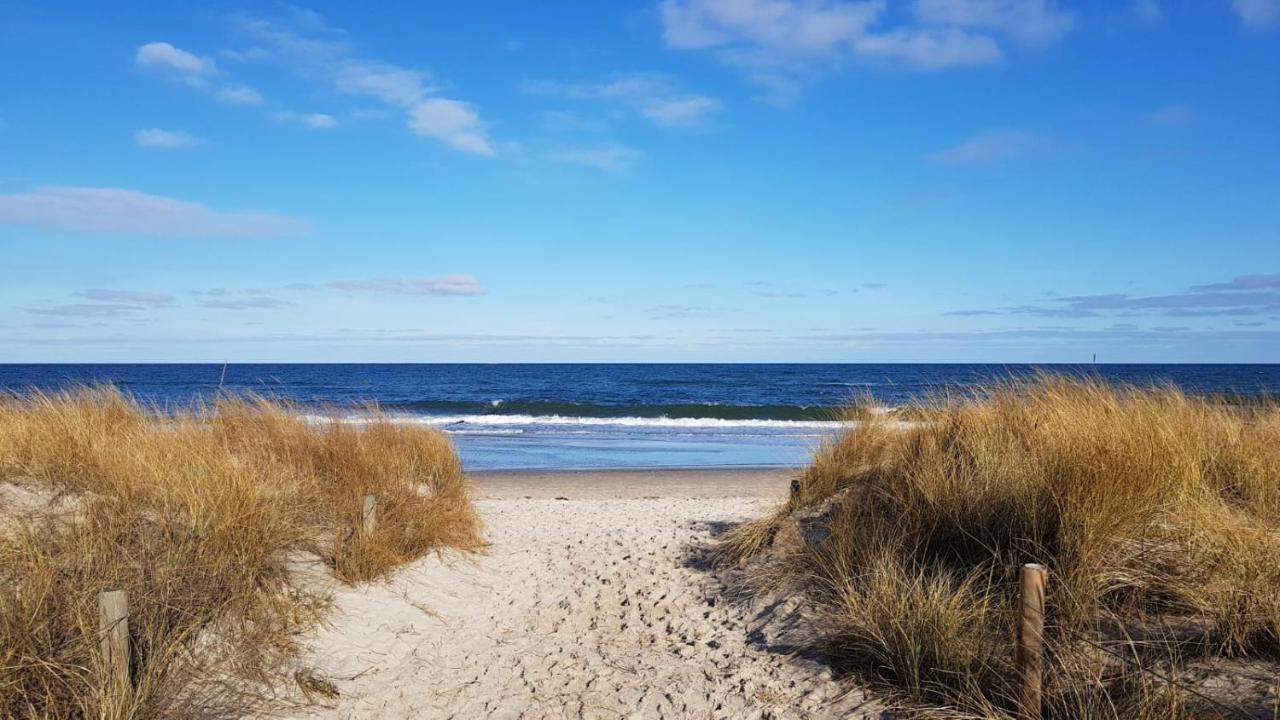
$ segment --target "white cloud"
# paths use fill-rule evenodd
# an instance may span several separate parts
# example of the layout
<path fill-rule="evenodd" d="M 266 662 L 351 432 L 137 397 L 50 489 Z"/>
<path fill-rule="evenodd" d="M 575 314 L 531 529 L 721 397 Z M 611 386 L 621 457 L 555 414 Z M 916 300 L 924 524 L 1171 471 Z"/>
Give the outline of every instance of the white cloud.
<path fill-rule="evenodd" d="M 924 69 L 939 69 L 953 66 L 986 64 L 998 62 L 1004 57 L 1001 49 L 992 38 L 953 28 L 925 28 L 909 30 L 895 30 L 881 34 L 864 36 L 854 41 L 854 49 L 861 55 L 905 62 Z"/>
<path fill-rule="evenodd" d="M 334 83 L 339 90 L 349 94 L 371 96 L 387 104 L 402 107 L 412 107 L 422 102 L 426 96 L 437 90 L 426 73 L 405 68 L 383 62 L 349 59 L 333 63 L 332 68 Z"/>
<path fill-rule="evenodd" d="M 596 146 L 566 149 L 553 154 L 554 159 L 567 163 L 585 166 L 612 173 L 624 173 L 643 157 L 643 152 L 615 142 Z"/>
<path fill-rule="evenodd" d="M 496 153 L 474 106 L 462 101 L 438 97 L 439 88 L 428 72 L 404 67 L 380 60 L 356 57 L 341 30 L 328 27 L 317 13 L 293 9 L 293 23 L 283 23 L 257 18 L 237 18 L 241 29 L 269 48 L 268 52 L 291 64 L 301 77 L 322 80 L 347 95 L 373 98 L 387 106 L 406 113 L 408 127 L 416 134 L 438 140 L 457 150 L 490 157 Z"/>
<path fill-rule="evenodd" d="M 1268 29 L 1280 25 L 1280 0 L 1233 0 L 1233 6 L 1243 25 L 1251 29 Z"/>
<path fill-rule="evenodd" d="M 941 164 L 970 165 L 994 163 L 1023 155 L 1035 149 L 1039 142 L 1037 136 L 1030 132 L 1010 130 L 997 130 L 983 133 L 966 140 L 955 146 L 930 155 L 930 160 Z"/>
<path fill-rule="evenodd" d="M 135 141 L 140 147 L 155 149 L 176 149 L 192 147 L 204 143 L 204 141 L 185 132 L 164 130 L 155 128 L 137 130 L 134 135 Z"/>
<path fill-rule="evenodd" d="M 1161 107 L 1145 117 L 1148 124 L 1168 127 L 1186 125 L 1194 119 L 1194 111 L 1190 106 L 1174 104 Z"/>
<path fill-rule="evenodd" d="M 642 108 L 643 115 L 656 124 L 666 126 L 685 126 L 697 124 L 710 114 L 720 109 L 722 105 L 718 99 L 702 96 L 684 96 L 653 101 Z"/>
<path fill-rule="evenodd" d="M 312 129 L 330 129 L 337 126 L 337 121 L 332 115 L 321 113 L 300 113 L 292 111 L 279 111 L 274 114 L 275 118 L 283 122 L 297 123 Z"/>
<path fill-rule="evenodd" d="M 225 212 L 212 209 L 202 204 L 125 189 L 59 186 L 42 186 L 25 193 L 0 195 L 0 222 L 60 231 L 100 234 L 175 237 L 258 238 L 300 235 L 306 230 L 306 224 L 293 218 L 262 212 Z"/>
<path fill-rule="evenodd" d="M 360 281 L 336 281 L 328 283 L 328 287 L 354 292 L 369 292 L 405 295 L 478 296 L 486 293 L 485 289 L 474 275 L 466 274 L 452 274 L 435 277 L 411 278 L 384 278 Z"/>
<path fill-rule="evenodd" d="M 722 103 L 717 98 L 681 92 L 671 80 L 661 75 L 647 74 L 632 74 L 619 77 L 609 82 L 597 84 L 571 84 L 551 82 L 530 83 L 525 89 L 527 93 L 579 100 L 597 100 L 615 102 L 632 109 L 654 124 L 664 126 L 690 126 L 700 124 L 709 116 L 721 109 Z"/>
<path fill-rule="evenodd" d="M 190 84 L 196 85 L 204 83 L 204 77 L 215 72 L 215 65 L 212 59 L 199 57 L 189 52 L 180 49 L 167 42 L 152 42 L 138 47 L 135 57 L 138 66 L 160 68 L 172 72 Z"/>
<path fill-rule="evenodd" d="M 1008 39 L 1024 45 L 1043 46 L 1061 39 L 1075 26 L 1074 14 L 1058 9 L 1054 0 L 915 0 L 910 12 L 888 12 L 887 0 L 662 0 L 659 6 L 665 43 L 675 49 L 711 51 L 721 62 L 744 69 L 750 78 L 770 90 L 766 99 L 783 103 L 796 93 L 796 78 L 820 64 L 837 68 L 846 57 L 861 57 L 926 69 L 990 64 L 1003 60 L 1005 53 L 998 39 Z"/>
<path fill-rule="evenodd" d="M 429 98 L 414 106 L 409 113 L 409 127 L 417 134 L 438 139 L 458 150 L 491 157 L 495 152 L 482 127 L 478 115 L 470 105 L 459 101 L 442 98 Z"/>
<path fill-rule="evenodd" d="M 257 90 L 249 86 L 241 84 L 224 86 L 215 94 L 215 98 L 223 103 L 241 105 L 260 105 L 263 101 L 263 97 Z"/>
<path fill-rule="evenodd" d="M 831 53 L 852 39 L 864 35 L 884 9 L 884 1 L 837 2 L 829 0 L 802 2 L 795 0 L 663 0 L 660 7 L 666 43 L 671 47 L 687 49 L 708 49 L 739 44 L 754 46 L 763 51 L 792 55 L 819 55 Z"/>
<path fill-rule="evenodd" d="M 1073 29 L 1076 20 L 1071 13 L 1057 9 L 1051 0 L 917 0 L 916 14 L 923 23 L 976 29 L 1000 31 L 1021 42 L 1036 45 L 1048 44 L 1059 40 Z"/>

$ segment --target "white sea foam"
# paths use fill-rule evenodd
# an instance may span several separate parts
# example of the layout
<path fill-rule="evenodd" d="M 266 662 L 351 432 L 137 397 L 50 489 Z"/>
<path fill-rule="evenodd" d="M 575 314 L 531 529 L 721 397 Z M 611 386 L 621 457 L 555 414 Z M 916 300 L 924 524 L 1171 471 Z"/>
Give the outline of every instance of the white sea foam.
<path fill-rule="evenodd" d="M 553 415 L 482 414 L 478 415 L 387 415 L 388 420 L 399 423 L 427 425 L 452 432 L 497 428 L 552 427 L 624 427 L 732 429 L 738 428 L 779 429 L 836 429 L 850 426 L 851 423 L 838 421 L 752 419 L 641 417 L 582 417 Z M 369 422 L 369 416 L 349 415 L 339 418 L 339 422 L 357 424 Z M 309 420 L 317 422 L 329 422 L 330 418 L 311 416 Z"/>
<path fill-rule="evenodd" d="M 771 428 L 788 429 L 811 428 L 838 428 L 845 424 L 838 421 L 804 421 L 757 419 L 687 418 L 653 417 L 583 417 L 552 415 L 546 416 L 524 415 L 454 415 L 450 416 L 424 416 L 402 417 L 396 420 L 447 428 L 469 425 L 490 426 L 601 426 L 679 428 Z"/>

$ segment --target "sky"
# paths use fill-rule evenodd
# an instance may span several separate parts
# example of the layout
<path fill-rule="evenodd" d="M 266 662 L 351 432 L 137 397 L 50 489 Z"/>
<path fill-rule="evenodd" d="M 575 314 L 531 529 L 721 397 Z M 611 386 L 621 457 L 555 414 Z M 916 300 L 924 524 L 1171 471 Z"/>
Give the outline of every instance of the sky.
<path fill-rule="evenodd" d="M 1280 0 L 643 0 L 635 2 L 121 3 L 10 1 L 0 11 L 0 362 L 1089 362 L 1280 362 Z"/>

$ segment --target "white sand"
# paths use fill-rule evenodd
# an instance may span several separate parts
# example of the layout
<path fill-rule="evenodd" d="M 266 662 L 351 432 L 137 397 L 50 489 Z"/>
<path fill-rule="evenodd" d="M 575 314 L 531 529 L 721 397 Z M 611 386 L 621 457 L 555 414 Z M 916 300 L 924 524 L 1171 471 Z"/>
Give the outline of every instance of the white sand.
<path fill-rule="evenodd" d="M 336 684 L 341 697 L 299 712 L 298 717 L 346 718 L 772 718 L 876 717 L 879 709 L 834 681 L 822 665 L 788 655 L 780 642 L 774 608 L 741 606 L 725 599 L 723 579 L 707 570 L 701 551 L 718 527 L 761 513 L 787 489 L 788 474 L 775 471 L 490 474 L 477 478 L 477 498 L 492 546 L 484 557 L 431 557 L 403 569 L 389 583 L 337 590 L 333 625 L 308 640 L 307 662 Z"/>

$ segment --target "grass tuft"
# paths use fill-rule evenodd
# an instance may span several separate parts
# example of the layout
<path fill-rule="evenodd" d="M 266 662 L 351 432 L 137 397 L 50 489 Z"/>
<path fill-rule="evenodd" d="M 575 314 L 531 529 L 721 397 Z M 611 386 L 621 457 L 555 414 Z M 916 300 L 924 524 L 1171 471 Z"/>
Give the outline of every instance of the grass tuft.
<path fill-rule="evenodd" d="M 329 601 L 326 585 L 306 582 L 308 571 L 350 582 L 376 579 L 438 547 L 479 548 L 479 527 L 457 458 L 444 435 L 430 429 L 394 424 L 376 415 L 369 423 L 307 422 L 295 408 L 258 399 L 225 398 L 194 412 L 158 413 L 107 387 L 0 398 L 0 717 L 51 718 L 233 717 L 261 710 L 265 689 L 289 675 L 296 633 L 321 619 Z M 97 594 L 114 588 L 129 591 L 134 690 L 126 699 L 107 691 L 98 668 Z M 358 532 L 363 495 L 378 496 L 378 525 L 371 536 Z M 302 668 L 292 671 L 308 698 L 330 687 Z"/>
<path fill-rule="evenodd" d="M 743 563 L 755 592 L 802 594 L 816 607 L 815 642 L 838 666 L 878 684 L 914 707 L 957 716 L 1002 717 L 1012 713 L 1012 644 L 1019 566 L 1032 561 L 1049 566 L 1046 715 L 1053 718 L 1245 717 L 1272 705 L 1270 682 L 1280 653 L 1280 410 L 1272 403 L 1243 408 L 1166 389 L 1117 388 L 1100 382 L 1043 375 L 988 388 L 965 397 L 942 397 L 912 409 L 910 424 L 884 414 L 857 412 L 858 425 L 818 451 L 801 479 L 799 492 L 772 515 L 734 529 L 720 546 L 721 560 Z"/>

